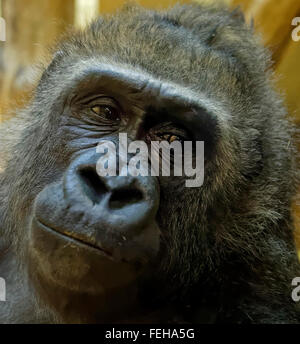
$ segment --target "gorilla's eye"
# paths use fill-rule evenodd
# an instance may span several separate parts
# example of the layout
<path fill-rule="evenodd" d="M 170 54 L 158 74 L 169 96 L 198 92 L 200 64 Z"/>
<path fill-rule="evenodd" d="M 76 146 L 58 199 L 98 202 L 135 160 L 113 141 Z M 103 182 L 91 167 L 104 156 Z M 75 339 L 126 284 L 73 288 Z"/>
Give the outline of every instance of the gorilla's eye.
<path fill-rule="evenodd" d="M 109 105 L 94 105 L 91 109 L 94 113 L 102 117 L 107 120 L 114 121 L 120 121 L 120 110 L 117 108 L 113 106 Z"/>
<path fill-rule="evenodd" d="M 169 133 L 164 133 L 166 134 L 162 134 L 161 137 L 164 140 L 169 142 L 170 143 L 174 142 L 175 141 L 183 141 L 182 137 L 180 137 L 180 136 Z"/>

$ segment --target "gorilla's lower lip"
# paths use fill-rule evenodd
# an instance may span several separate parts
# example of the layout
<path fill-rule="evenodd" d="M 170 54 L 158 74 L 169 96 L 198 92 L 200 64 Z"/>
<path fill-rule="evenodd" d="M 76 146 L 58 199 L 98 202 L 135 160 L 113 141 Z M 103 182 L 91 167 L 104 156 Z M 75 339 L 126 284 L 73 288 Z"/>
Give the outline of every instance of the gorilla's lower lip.
<path fill-rule="evenodd" d="M 61 236 L 64 240 L 73 241 L 77 244 L 80 244 L 86 246 L 90 249 L 97 250 L 99 254 L 99 251 L 106 256 L 110 258 L 112 258 L 112 253 L 109 252 L 103 249 L 102 247 L 95 245 L 92 244 L 82 240 L 66 234 L 52 227 L 50 227 L 42 222 L 42 221 L 36 218 L 35 219 L 37 224 L 45 230 L 51 231 L 56 233 L 57 235 Z"/>

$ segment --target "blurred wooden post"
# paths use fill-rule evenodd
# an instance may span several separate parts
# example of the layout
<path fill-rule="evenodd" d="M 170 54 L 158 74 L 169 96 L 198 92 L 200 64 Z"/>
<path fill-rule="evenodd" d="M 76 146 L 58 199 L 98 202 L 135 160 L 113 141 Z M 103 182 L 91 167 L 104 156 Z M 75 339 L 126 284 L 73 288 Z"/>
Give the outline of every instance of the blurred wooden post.
<path fill-rule="evenodd" d="M 2 0 L 2 15 L 6 22 L 6 42 L 2 42 L 0 47 L 1 51 L 0 100 L 0 114 L 5 109 L 16 99 L 24 98 L 30 87 L 29 75 L 32 65 L 38 61 L 43 55 L 47 46 L 54 42 L 61 33 L 65 31 L 67 25 L 73 24 L 74 18 L 74 0 L 53 0 L 49 1 L 31 0 Z"/>
<path fill-rule="evenodd" d="M 84 27 L 92 20 L 98 16 L 99 14 L 100 0 L 75 0 L 75 26 L 83 28 Z"/>

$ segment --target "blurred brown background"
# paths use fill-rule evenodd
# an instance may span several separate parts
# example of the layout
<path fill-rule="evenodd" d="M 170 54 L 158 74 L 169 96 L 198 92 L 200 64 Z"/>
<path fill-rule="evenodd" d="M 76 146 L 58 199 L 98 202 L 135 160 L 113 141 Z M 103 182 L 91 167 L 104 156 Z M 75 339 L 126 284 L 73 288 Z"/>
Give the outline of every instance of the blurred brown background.
<path fill-rule="evenodd" d="M 124 4 L 126 0 L 0 0 L 0 14 L 6 21 L 6 42 L 0 42 L 0 121 L 5 119 L 3 114 L 9 112 L 10 108 L 23 105 L 28 99 L 33 86 L 32 80 L 33 66 L 46 56 L 48 46 L 52 44 L 67 28 L 73 25 L 81 28 L 91 19 L 101 13 L 112 13 Z M 300 40 L 296 42 L 292 40 L 292 32 L 295 28 L 292 24 L 292 19 L 300 16 L 300 0 L 207 0 L 207 2 L 224 2 L 233 7 L 240 6 L 244 12 L 248 23 L 253 19 L 256 30 L 262 37 L 264 43 L 270 48 L 273 55 L 275 73 L 278 78 L 277 86 L 280 92 L 285 96 L 286 102 L 290 115 L 300 128 Z M 168 7 L 177 2 L 188 3 L 192 0 L 137 0 L 135 1 L 146 7 L 159 9 Z M 300 219 L 300 207 L 295 204 L 294 210 L 296 221 Z M 297 241 L 300 249 L 300 225 L 297 223 L 298 233 Z"/>

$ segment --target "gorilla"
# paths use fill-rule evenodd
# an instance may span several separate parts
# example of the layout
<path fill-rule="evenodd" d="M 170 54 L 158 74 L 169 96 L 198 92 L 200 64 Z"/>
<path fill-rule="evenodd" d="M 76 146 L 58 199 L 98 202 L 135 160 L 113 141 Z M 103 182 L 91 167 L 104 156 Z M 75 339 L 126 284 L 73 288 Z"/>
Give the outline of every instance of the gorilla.
<path fill-rule="evenodd" d="M 292 280 L 300 274 L 300 267 L 294 242 L 291 206 L 297 187 L 297 164 L 293 125 L 287 120 L 284 106 L 274 87 L 270 56 L 238 10 L 233 11 L 219 5 L 182 4 L 161 12 L 144 9 L 136 5 L 128 5 L 114 16 L 100 17 L 83 30 L 69 32 L 51 53 L 51 62 L 43 71 L 29 105 L 1 124 L 0 139 L 1 172 L 0 177 L 0 275 L 6 282 L 6 302 L 1 302 L 0 323 L 300 323 L 300 304 L 292 300 Z M 205 174 L 203 186 L 194 188 L 185 187 L 185 176 L 100 176 L 96 169 L 98 159 L 97 146 L 103 139 L 118 143 L 119 133 L 127 133 L 129 140 L 143 141 L 148 145 L 153 141 L 204 141 Z"/>

